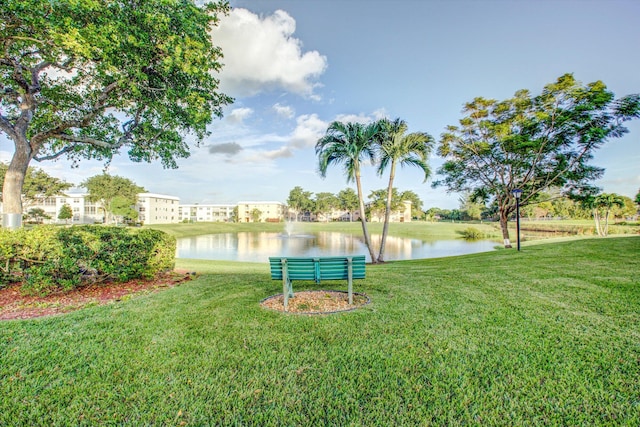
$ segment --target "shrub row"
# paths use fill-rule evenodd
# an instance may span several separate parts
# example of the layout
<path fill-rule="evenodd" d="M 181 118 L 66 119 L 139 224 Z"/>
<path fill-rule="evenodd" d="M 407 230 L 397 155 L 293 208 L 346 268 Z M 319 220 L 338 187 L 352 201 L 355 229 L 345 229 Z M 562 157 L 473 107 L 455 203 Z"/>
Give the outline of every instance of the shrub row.
<path fill-rule="evenodd" d="M 0 230 L 0 287 L 15 281 L 21 282 L 21 292 L 25 294 L 45 295 L 55 291 L 67 291 L 91 283 L 106 281 L 122 282 L 140 278 L 152 278 L 161 272 L 173 269 L 175 262 L 176 241 L 174 237 L 157 230 L 88 225 L 69 227 L 40 226 L 32 229 Z"/>

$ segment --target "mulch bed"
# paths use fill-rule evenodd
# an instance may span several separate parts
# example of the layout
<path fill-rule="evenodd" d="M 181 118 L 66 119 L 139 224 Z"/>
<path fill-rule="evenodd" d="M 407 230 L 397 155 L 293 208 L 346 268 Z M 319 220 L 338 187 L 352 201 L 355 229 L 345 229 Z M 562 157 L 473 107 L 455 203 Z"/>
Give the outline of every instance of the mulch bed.
<path fill-rule="evenodd" d="M 23 319 L 29 319 L 71 312 L 89 306 L 107 304 L 134 295 L 154 292 L 176 286 L 193 278 L 189 272 L 174 271 L 157 277 L 151 280 L 136 280 L 120 283 L 106 283 L 89 285 L 64 293 L 56 293 L 44 297 L 34 296 L 25 296 L 20 293 L 20 283 L 15 283 L 0 289 L 0 320 Z M 289 298 L 288 305 L 288 312 L 298 314 L 326 314 L 353 310 L 369 303 L 369 299 L 366 295 L 359 293 L 353 293 L 353 305 L 348 305 L 348 294 L 343 291 L 323 290 L 321 291 L 303 291 L 295 292 L 294 298 Z M 283 295 L 279 294 L 264 299 L 260 304 L 268 309 L 284 312 Z"/>
<path fill-rule="evenodd" d="M 348 304 L 348 293 L 343 291 L 321 290 L 319 291 L 302 291 L 294 292 L 294 297 L 288 299 L 288 308 L 287 312 L 299 314 L 326 314 L 353 310 L 369 303 L 370 301 L 366 295 L 358 293 L 353 293 L 353 304 Z M 270 309 L 284 312 L 284 298 L 282 294 L 278 294 L 265 299 L 260 303 L 264 307 Z"/>
<path fill-rule="evenodd" d="M 136 294 L 147 293 L 169 288 L 191 279 L 191 275 L 186 272 L 173 271 L 157 277 L 151 280 L 136 280 L 120 283 L 104 283 L 85 286 L 66 293 L 53 294 L 43 297 L 22 295 L 19 290 L 20 284 L 16 283 L 0 289 L 0 320 L 21 319 L 28 319 L 70 312 L 91 305 L 101 305 L 120 300 L 125 297 Z"/>

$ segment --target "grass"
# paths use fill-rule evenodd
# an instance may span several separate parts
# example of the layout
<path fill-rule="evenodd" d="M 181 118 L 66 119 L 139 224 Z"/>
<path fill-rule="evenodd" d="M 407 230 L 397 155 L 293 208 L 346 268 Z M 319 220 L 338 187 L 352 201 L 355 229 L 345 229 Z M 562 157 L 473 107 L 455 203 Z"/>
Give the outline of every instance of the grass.
<path fill-rule="evenodd" d="M 431 241 L 447 239 L 459 239 L 469 227 L 473 227 L 485 237 L 502 244 L 502 235 L 499 224 L 495 222 L 433 222 L 415 221 L 407 223 L 390 223 L 389 235 L 400 237 L 411 238 L 427 241 Z M 232 223 L 210 222 L 211 223 L 169 224 L 163 224 L 153 225 L 149 227 L 161 230 L 173 235 L 177 238 L 219 233 L 250 232 L 284 232 L 285 225 L 281 223 Z M 530 221 L 522 219 L 521 224 L 521 237 L 523 241 L 530 241 L 565 236 L 589 237 L 595 234 L 595 227 L 593 221 L 585 220 L 539 221 Z M 328 231 L 351 234 L 362 235 L 362 230 L 359 222 L 308 223 L 299 222 L 292 224 L 296 233 Z M 634 234 L 640 233 L 640 227 L 635 223 L 624 225 L 616 225 L 612 223 L 609 230 L 611 235 Z M 367 223 L 371 234 L 382 234 L 382 223 Z M 511 240 L 515 241 L 516 237 L 515 222 L 509 222 Z"/>
<path fill-rule="evenodd" d="M 148 227 L 164 231 L 177 237 L 177 238 L 219 233 L 248 232 L 275 232 L 280 233 L 284 231 L 285 227 L 284 223 L 231 223 L 212 222 L 208 223 L 174 224 L 163 224 L 153 225 Z M 461 231 L 469 227 L 469 223 L 427 222 L 411 222 L 409 223 L 391 223 L 389 233 L 394 236 L 414 238 L 424 240 L 459 239 Z M 351 234 L 362 235 L 362 230 L 360 222 L 340 222 L 322 223 L 314 222 L 310 223 L 298 222 L 293 224 L 295 233 L 316 232 L 327 231 Z M 486 234 L 494 237 L 501 236 L 498 223 L 473 223 L 474 227 L 478 228 Z M 383 223 L 367 223 L 371 234 L 382 234 Z"/>
<path fill-rule="evenodd" d="M 261 309 L 260 299 L 281 292 L 281 283 L 269 280 L 268 265 L 179 259 L 178 267 L 199 272 L 196 280 L 166 291 L 51 318 L 0 323 L 0 425 L 367 425 L 640 425 L 640 237 L 570 241 L 459 257 L 396 262 L 368 267 L 366 280 L 356 282 L 355 290 L 367 294 L 373 303 L 352 312 L 323 316 L 297 316 Z M 331 282 L 315 286 L 311 282 L 295 288 L 332 289 Z"/>

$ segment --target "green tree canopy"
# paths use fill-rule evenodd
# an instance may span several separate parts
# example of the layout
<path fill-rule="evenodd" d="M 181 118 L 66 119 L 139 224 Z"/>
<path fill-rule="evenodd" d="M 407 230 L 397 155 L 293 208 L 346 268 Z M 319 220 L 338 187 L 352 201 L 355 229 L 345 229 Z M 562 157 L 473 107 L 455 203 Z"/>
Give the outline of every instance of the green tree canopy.
<path fill-rule="evenodd" d="M 625 202 L 622 196 L 614 193 L 602 193 L 594 197 L 588 198 L 586 203 L 592 208 L 597 232 L 600 236 L 607 236 L 608 232 L 609 218 L 612 211 L 615 207 L 624 207 Z M 604 216 L 604 225 L 602 222 Z"/>
<path fill-rule="evenodd" d="M 80 185 L 88 190 L 88 200 L 94 202 L 99 202 L 105 211 L 106 217 L 105 219 L 106 223 L 111 223 L 113 215 L 122 215 L 113 211 L 114 208 L 121 210 L 123 206 L 132 206 L 136 204 L 139 193 L 145 192 L 144 188 L 137 185 L 129 179 L 123 177 L 106 174 L 101 174 L 89 178 Z"/>
<path fill-rule="evenodd" d="M 368 198 L 370 202 L 368 204 L 370 216 L 383 217 L 386 215 L 387 202 L 389 201 L 387 188 L 382 188 L 384 189 L 372 190 L 369 195 Z M 396 211 L 401 208 L 402 204 L 401 193 L 395 188 L 393 188 L 390 200 L 390 205 L 391 212 Z"/>
<path fill-rule="evenodd" d="M 337 197 L 333 193 L 327 192 L 320 192 L 316 194 L 314 202 L 314 211 L 318 214 L 323 215 L 328 223 L 329 218 L 329 214 L 331 211 L 339 206 L 339 201 Z"/>
<path fill-rule="evenodd" d="M 434 183 L 454 192 L 469 192 L 473 198 L 493 202 L 497 206 L 505 247 L 511 247 L 507 225 L 508 218 L 515 210 L 516 204 L 512 191 L 517 188 L 523 190 L 520 202 L 523 206 L 537 198 L 539 193 L 553 187 L 560 188 L 565 195 L 594 194 L 593 180 L 601 176 L 604 170 L 590 164 L 594 151 L 611 139 L 619 137 L 627 132 L 623 122 L 640 116 L 640 95 L 636 94 L 616 99 L 600 80 L 583 86 L 569 73 L 546 86 L 540 95 L 533 96 L 526 90 L 519 90 L 513 98 L 502 101 L 478 98 L 466 104 L 463 110 L 465 114 L 457 126 L 449 126 L 440 139 L 437 153 L 446 160 L 438 172 L 444 178 Z"/>
<path fill-rule="evenodd" d="M 137 220 L 138 216 L 138 212 L 135 208 L 135 199 L 132 204 L 132 202 L 129 198 L 122 196 L 117 195 L 113 198 L 110 203 L 108 210 L 116 217 L 122 217 L 123 221 L 130 220 Z"/>
<path fill-rule="evenodd" d="M 405 201 L 409 201 L 412 203 L 411 208 L 411 213 L 412 217 L 421 218 L 425 215 L 422 210 L 423 206 L 423 203 L 419 196 L 414 192 L 410 190 L 406 190 L 408 191 L 403 191 L 400 195 L 400 200 Z"/>
<path fill-rule="evenodd" d="M 466 218 L 473 220 L 477 220 L 481 219 L 483 213 L 486 207 L 483 203 L 474 201 L 472 197 L 468 194 L 462 195 L 459 200 L 460 204 L 460 210 Z"/>
<path fill-rule="evenodd" d="M 58 214 L 58 219 L 67 221 L 73 217 L 72 207 L 65 203 L 60 209 L 59 213 Z"/>
<path fill-rule="evenodd" d="M 32 208 L 27 212 L 26 217 L 27 219 L 36 223 L 42 223 L 44 219 L 50 219 L 51 217 L 41 208 Z"/>
<path fill-rule="evenodd" d="M 218 80 L 213 76 L 221 67 L 221 50 L 212 43 L 209 31 L 218 21 L 219 14 L 227 13 L 229 6 L 226 1 L 202 2 L 193 0 L 93 1 L 59 0 L 3 0 L 0 12 L 0 128 L 14 143 L 14 151 L 3 187 L 4 215 L 13 217 L 23 211 L 20 198 L 28 164 L 33 160 L 42 161 L 64 156 L 75 162 L 87 158 L 109 161 L 115 153 L 125 149 L 133 162 L 158 160 L 166 167 L 176 167 L 176 159 L 189 156 L 188 134 L 197 145 L 207 134 L 207 126 L 215 116 L 221 116 L 223 106 L 233 101 L 218 91 Z"/>
<path fill-rule="evenodd" d="M 296 220 L 297 222 L 300 213 L 306 211 L 312 211 L 314 204 L 312 197 L 313 193 L 308 191 L 303 190 L 303 187 L 297 186 L 290 191 L 289 196 L 287 203 L 290 209 L 294 210 L 296 213 Z"/>
<path fill-rule="evenodd" d="M 355 191 L 351 188 L 346 188 L 338 192 L 337 196 L 340 209 L 346 210 L 349 214 L 349 221 L 351 222 L 353 218 L 353 213 L 358 209 L 359 203 L 358 196 Z"/>
<path fill-rule="evenodd" d="M 259 222 L 262 214 L 262 211 L 257 208 L 255 208 L 251 210 L 250 215 L 253 222 Z"/>

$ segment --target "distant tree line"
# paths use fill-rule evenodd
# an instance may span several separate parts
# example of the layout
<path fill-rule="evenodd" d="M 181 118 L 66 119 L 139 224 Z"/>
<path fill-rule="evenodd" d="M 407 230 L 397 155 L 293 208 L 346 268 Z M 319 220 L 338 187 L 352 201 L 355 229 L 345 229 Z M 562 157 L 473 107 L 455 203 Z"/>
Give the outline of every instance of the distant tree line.
<path fill-rule="evenodd" d="M 558 190 L 547 192 L 540 192 L 540 201 L 523 206 L 520 211 L 520 218 L 531 220 L 558 219 L 597 219 L 603 217 L 615 219 L 635 219 L 640 209 L 640 204 L 629 197 L 613 193 L 601 193 L 596 196 L 582 200 L 575 200 L 567 196 L 563 196 Z M 498 207 L 494 204 L 486 205 L 478 202 L 474 202 L 472 197 L 468 194 L 459 199 L 460 204 L 459 209 L 447 210 L 436 208 L 429 209 L 426 214 L 428 220 L 440 219 L 455 220 L 498 220 Z"/>
<path fill-rule="evenodd" d="M 359 203 L 357 193 L 351 188 L 345 188 L 337 193 L 323 192 L 314 193 L 306 190 L 297 185 L 290 191 L 287 203 L 289 210 L 293 215 L 289 220 L 298 221 L 305 217 L 313 215 L 327 219 L 332 211 L 339 210 L 347 213 L 345 220 L 352 221 L 355 217 L 355 212 L 359 212 Z M 415 192 L 409 190 L 403 192 L 393 187 L 391 201 L 391 210 L 396 211 L 401 208 L 403 202 L 411 201 L 411 216 L 415 219 L 421 219 L 425 216 L 422 210 L 423 202 Z M 368 196 L 368 202 L 365 206 L 365 215 L 369 221 L 373 215 L 381 218 L 385 213 L 387 198 L 387 189 L 372 190 Z"/>

